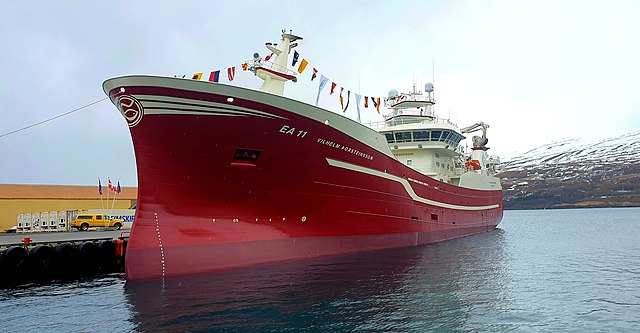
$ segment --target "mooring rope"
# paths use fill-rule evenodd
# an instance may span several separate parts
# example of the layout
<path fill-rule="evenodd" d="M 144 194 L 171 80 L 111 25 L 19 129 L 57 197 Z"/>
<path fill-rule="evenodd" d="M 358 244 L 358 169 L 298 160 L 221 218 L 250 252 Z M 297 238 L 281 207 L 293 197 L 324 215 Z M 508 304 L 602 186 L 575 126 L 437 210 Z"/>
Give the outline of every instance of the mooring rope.
<path fill-rule="evenodd" d="M 19 132 L 28 129 L 48 122 L 54 120 L 81 110 L 96 104 L 105 100 L 109 98 L 110 97 L 105 97 L 103 98 L 85 105 L 70 111 L 61 114 L 45 120 L 29 125 L 25 127 L 14 130 L 0 135 L 0 138 Z"/>

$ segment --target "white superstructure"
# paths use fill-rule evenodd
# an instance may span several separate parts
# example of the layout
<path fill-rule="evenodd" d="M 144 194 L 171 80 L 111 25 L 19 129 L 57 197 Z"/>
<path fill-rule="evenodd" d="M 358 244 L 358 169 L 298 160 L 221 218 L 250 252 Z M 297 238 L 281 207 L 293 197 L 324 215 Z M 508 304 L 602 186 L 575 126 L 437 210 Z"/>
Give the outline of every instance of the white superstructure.
<path fill-rule="evenodd" d="M 376 130 L 385 136 L 392 152 L 400 162 L 424 174 L 440 181 L 464 187 L 490 190 L 501 189 L 499 179 L 492 176 L 499 161 L 498 157 L 491 157 L 485 152 L 488 151 L 486 133 L 487 125 L 481 122 L 465 128 L 460 129 L 448 119 L 442 119 L 437 117 L 433 109 L 435 102 L 433 95 L 433 84 L 427 83 L 425 87 L 425 94 L 415 90 L 415 85 L 412 92 L 400 94 L 395 90 L 391 90 L 386 101 L 387 105 L 392 111 L 384 117 L 384 121 L 370 124 L 370 127 Z M 480 130 L 484 131 L 482 137 L 474 136 L 472 152 L 468 157 L 465 148 L 459 144 L 465 138 L 464 134 Z"/>

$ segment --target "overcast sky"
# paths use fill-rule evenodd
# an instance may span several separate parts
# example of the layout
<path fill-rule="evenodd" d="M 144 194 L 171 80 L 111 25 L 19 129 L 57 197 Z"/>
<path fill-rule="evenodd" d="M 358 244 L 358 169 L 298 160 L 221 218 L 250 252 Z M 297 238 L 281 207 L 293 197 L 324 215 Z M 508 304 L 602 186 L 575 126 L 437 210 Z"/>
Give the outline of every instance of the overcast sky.
<path fill-rule="evenodd" d="M 240 65 L 256 51 L 265 55 L 264 41 L 277 42 L 284 27 L 305 38 L 297 49 L 310 64 L 298 83 L 286 87 L 285 95 L 313 104 L 318 82 L 308 80 L 312 66 L 340 86 L 364 95 L 385 97 L 391 88 L 408 93 L 414 81 L 419 88 L 432 79 L 432 58 L 435 62 L 436 112 L 463 127 L 481 120 L 491 125 L 488 134 L 492 154 L 507 155 L 565 137 L 606 135 L 610 131 L 640 128 L 640 42 L 640 1 L 629 1 L 285 1 L 3 1 L 0 5 L 0 135 L 104 98 L 101 85 L 106 78 L 127 74 L 188 75 Z M 89 108 L 24 131 L 0 138 L 0 183 L 65 184 L 96 184 L 98 178 L 120 179 L 122 185 L 137 185 L 134 154 L 127 125 L 111 102 L 104 101 Z M 257 87 L 260 82 L 246 73 L 239 73 L 233 84 Z M 333 96 L 323 95 L 321 105 L 338 112 L 339 102 Z M 363 122 L 383 120 L 370 109 L 363 109 Z M 352 105 L 345 116 L 357 118 Z"/>

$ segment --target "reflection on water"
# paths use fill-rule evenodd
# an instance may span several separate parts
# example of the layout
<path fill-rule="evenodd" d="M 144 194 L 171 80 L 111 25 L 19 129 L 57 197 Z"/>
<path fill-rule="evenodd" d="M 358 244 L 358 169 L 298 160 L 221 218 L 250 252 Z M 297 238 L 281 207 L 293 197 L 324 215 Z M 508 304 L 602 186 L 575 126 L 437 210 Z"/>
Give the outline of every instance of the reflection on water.
<path fill-rule="evenodd" d="M 298 262 L 276 263 L 231 271 L 152 282 L 125 283 L 121 275 L 110 275 L 97 279 L 39 285 L 35 284 L 0 291 L 0 332 L 112 332 L 297 331 L 502 332 L 640 332 L 640 208 L 539 211 L 507 211 L 499 230 L 464 238 L 420 247 L 312 259 Z"/>
<path fill-rule="evenodd" d="M 136 325 L 127 319 L 131 316 L 130 307 L 126 301 L 123 291 L 125 283 L 124 274 L 110 274 L 99 278 L 84 279 L 62 282 L 53 282 L 40 284 L 32 283 L 9 289 L 0 289 L 0 332 L 130 332 L 134 330 Z"/>
<path fill-rule="evenodd" d="M 131 282 L 126 284 L 125 291 L 134 313 L 133 320 L 141 331 L 196 331 L 222 329 L 249 331 L 281 330 L 284 326 L 293 330 L 400 330 L 429 330 L 450 331 L 473 329 L 507 329 L 509 325 L 484 324 L 479 316 L 473 316 L 469 309 L 495 311 L 497 302 L 504 302 L 499 281 L 505 277 L 504 266 L 506 259 L 503 249 L 503 230 L 495 231 L 459 240 L 419 247 L 313 259 L 305 261 L 272 264 L 218 273 L 170 279 L 163 282 Z"/>

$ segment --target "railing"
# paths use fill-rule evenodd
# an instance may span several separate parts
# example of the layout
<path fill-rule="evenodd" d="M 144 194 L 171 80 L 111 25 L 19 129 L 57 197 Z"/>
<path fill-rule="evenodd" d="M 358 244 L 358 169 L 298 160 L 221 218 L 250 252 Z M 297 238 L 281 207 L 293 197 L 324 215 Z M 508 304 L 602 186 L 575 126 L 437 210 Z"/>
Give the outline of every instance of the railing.
<path fill-rule="evenodd" d="M 249 66 L 248 70 L 254 73 L 256 72 L 257 68 L 261 67 L 267 69 L 282 73 L 289 75 L 296 76 L 298 73 L 295 71 L 291 70 L 285 66 L 281 66 L 272 61 L 258 61 L 252 59 L 244 62 Z"/>
<path fill-rule="evenodd" d="M 410 109 L 396 109 L 392 111 L 393 112 L 386 115 L 385 114 L 383 119 L 388 120 L 391 118 L 399 116 L 408 116 L 421 117 L 436 118 L 436 116 L 433 110 L 425 110 L 412 108 Z"/>
<path fill-rule="evenodd" d="M 501 164 L 500 159 L 498 155 L 490 155 L 487 161 L 487 164 Z"/>
<path fill-rule="evenodd" d="M 367 123 L 366 126 L 374 130 L 381 130 L 387 127 L 400 125 L 413 124 L 445 124 L 457 127 L 457 125 L 448 119 L 437 118 L 427 119 L 405 119 L 401 117 L 396 119 L 391 120 L 394 124 L 387 124 L 388 120 Z"/>
<path fill-rule="evenodd" d="M 398 104 L 404 102 L 418 102 L 431 103 L 435 103 L 435 99 L 431 96 L 427 95 L 427 96 L 423 95 L 413 94 L 402 94 L 392 99 L 387 99 L 386 102 L 387 103 L 389 107 L 393 107 Z"/>

